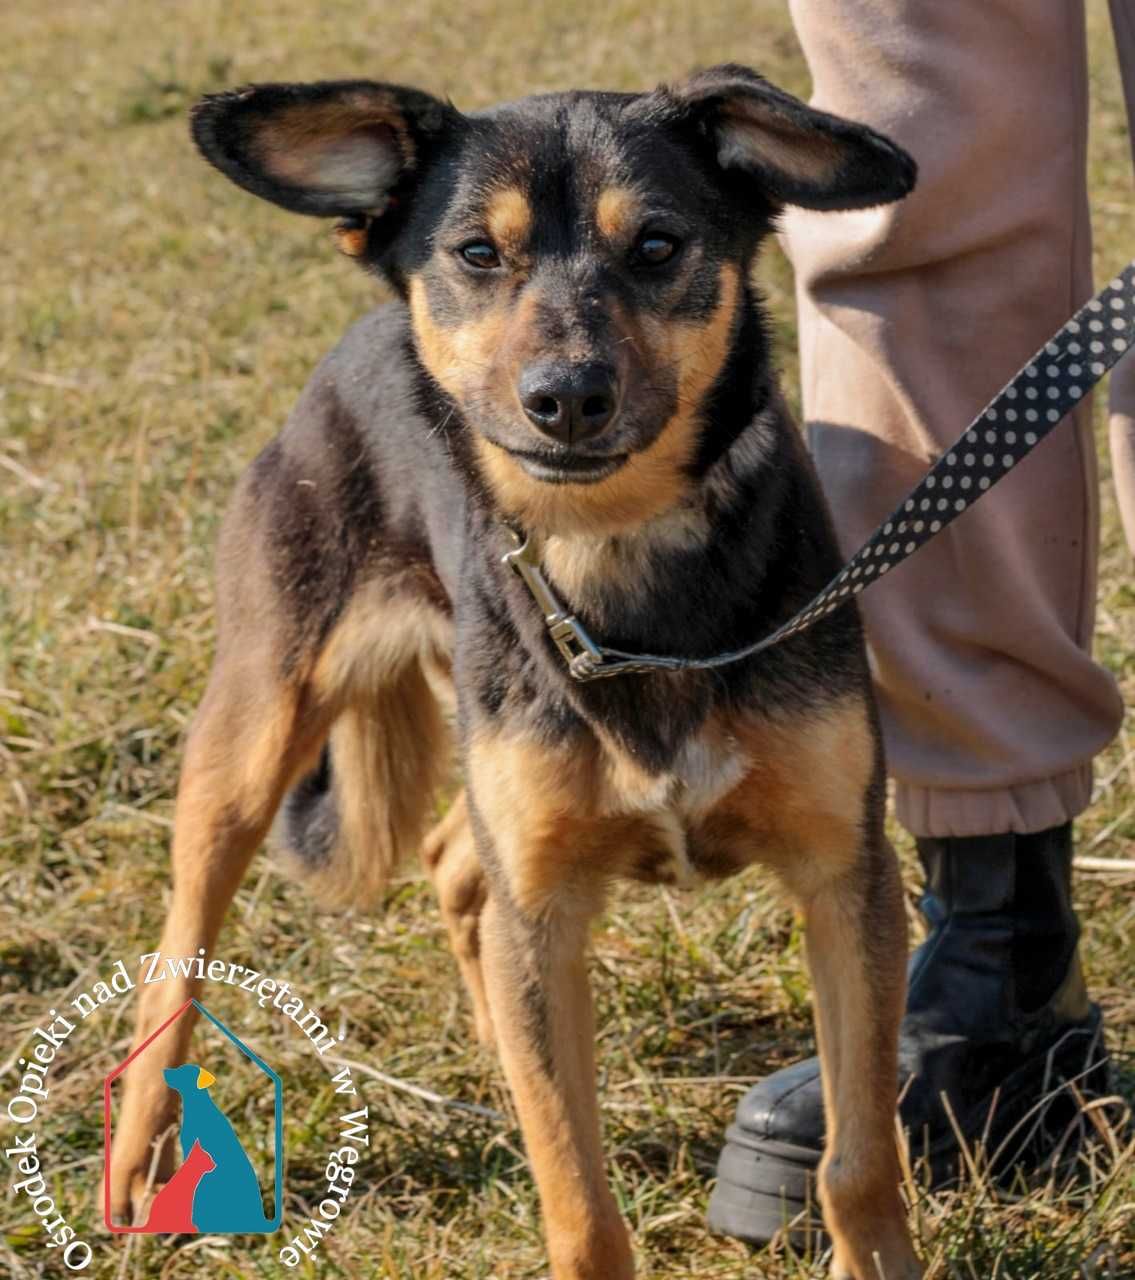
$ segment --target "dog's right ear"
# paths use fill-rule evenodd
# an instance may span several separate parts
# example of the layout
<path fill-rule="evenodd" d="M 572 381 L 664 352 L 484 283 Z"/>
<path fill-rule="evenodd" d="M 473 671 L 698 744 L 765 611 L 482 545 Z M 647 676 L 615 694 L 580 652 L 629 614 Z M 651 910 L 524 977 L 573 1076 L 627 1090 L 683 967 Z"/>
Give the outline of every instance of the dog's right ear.
<path fill-rule="evenodd" d="M 753 186 L 773 203 L 817 210 L 851 210 L 885 204 L 904 198 L 914 187 L 917 171 L 915 161 L 898 145 L 866 126 L 813 108 L 773 85 L 751 69 L 734 64 L 722 64 L 694 75 L 683 83 L 643 96 L 631 109 L 696 129 L 702 145 L 708 142 L 717 166 Z"/>
<path fill-rule="evenodd" d="M 205 97 L 193 108 L 191 123 L 192 136 L 205 158 L 240 187 L 296 213 L 353 218 L 381 216 L 395 194 L 409 183 L 442 137 L 463 119 L 456 109 L 424 92 L 399 86 L 359 80 L 308 84 L 263 84 Z"/>

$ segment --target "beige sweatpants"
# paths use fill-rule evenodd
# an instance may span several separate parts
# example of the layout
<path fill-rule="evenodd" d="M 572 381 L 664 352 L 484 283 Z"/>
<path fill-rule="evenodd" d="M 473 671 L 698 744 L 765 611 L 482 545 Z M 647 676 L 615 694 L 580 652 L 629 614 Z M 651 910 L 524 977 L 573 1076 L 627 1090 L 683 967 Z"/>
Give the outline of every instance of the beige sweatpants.
<path fill-rule="evenodd" d="M 1091 295 L 1090 230 L 1086 188 L 1087 75 L 1083 8 L 1079 0 L 792 0 L 793 18 L 813 75 L 815 105 L 871 124 L 906 147 L 920 164 L 917 190 L 899 205 L 841 214 L 792 211 L 785 220 L 785 241 L 797 278 L 804 408 L 809 438 L 845 552 L 853 552 L 1011 375 Z M 868 629 L 899 819 L 914 835 L 970 835 L 1036 831 L 1069 820 L 1090 802 L 1092 757 L 1117 733 L 1123 708 L 1114 680 L 1091 656 L 1098 534 L 1097 472 L 1089 411 L 1083 406 L 979 504 L 860 599 Z M 1135 536 L 1135 363 L 1127 360 L 1124 376 L 1113 378 L 1113 445 L 1130 531 Z M 1135 60 L 1135 0 L 1116 0 L 1118 32 Z"/>

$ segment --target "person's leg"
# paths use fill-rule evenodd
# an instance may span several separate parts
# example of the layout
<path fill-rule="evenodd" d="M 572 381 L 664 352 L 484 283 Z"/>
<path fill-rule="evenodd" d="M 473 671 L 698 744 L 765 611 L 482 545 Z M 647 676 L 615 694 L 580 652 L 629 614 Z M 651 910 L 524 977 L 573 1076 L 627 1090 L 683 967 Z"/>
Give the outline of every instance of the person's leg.
<path fill-rule="evenodd" d="M 1111 376 L 1110 397 L 1110 443 L 1114 479 L 1119 508 L 1129 548 L 1135 556 L 1135 359 L 1130 355 L 1121 361 Z M 1109 0 L 1125 95 L 1129 132 L 1135 157 L 1135 29 L 1135 11 L 1128 0 Z"/>
<path fill-rule="evenodd" d="M 915 192 L 896 206 L 843 215 L 789 213 L 786 240 L 797 272 L 804 404 L 809 438 L 845 551 L 855 550 L 974 415 L 1090 294 L 1090 234 L 1085 186 L 1086 82 L 1082 8 L 1076 0 L 959 1 L 946 6 L 930 0 L 795 0 L 794 17 L 815 78 L 815 103 L 873 125 L 911 151 L 921 167 Z M 1113 679 L 1091 659 L 1097 532 L 1097 485 L 1089 409 L 1085 405 L 1011 476 L 915 557 L 860 597 L 874 658 L 898 816 L 913 834 L 943 837 L 1040 830 L 1070 819 L 1089 802 L 1092 758 L 1116 733 L 1122 709 Z"/>
<path fill-rule="evenodd" d="M 867 627 L 899 820 L 916 836 L 928 881 L 924 908 L 933 931 L 913 962 L 901 1053 L 908 1086 L 901 1111 L 919 1151 L 929 1142 L 936 1176 L 944 1176 L 957 1154 L 952 1126 L 938 1099 L 945 1090 L 967 1135 L 980 1137 L 994 1096 L 1005 1119 L 1038 1100 L 1047 1052 L 1061 1042 L 1056 1067 L 1072 1074 L 1098 1059 L 1084 1048 L 1098 1037 L 1098 1014 L 1087 1000 L 1075 955 L 1078 929 L 1070 904 L 1071 820 L 1090 800 L 1092 758 L 1116 733 L 1123 711 L 1113 678 L 1091 659 L 1098 507 L 1090 415 L 1084 406 L 990 495 L 860 599 Z M 1086 80 L 1083 12 L 1080 0 L 954 0 L 792 0 L 794 20 L 814 77 L 816 105 L 872 125 L 913 153 L 921 168 L 915 193 L 897 206 L 838 215 L 788 214 L 785 240 L 797 274 L 804 406 L 809 438 L 845 552 L 853 552 L 1005 382 L 1090 294 L 1090 236 L 1085 186 Z M 760 1241 L 797 1205 L 824 1138 L 819 1082 L 814 1060 L 769 1077 L 743 1098 L 722 1157 L 709 1220 L 719 1230 Z"/>

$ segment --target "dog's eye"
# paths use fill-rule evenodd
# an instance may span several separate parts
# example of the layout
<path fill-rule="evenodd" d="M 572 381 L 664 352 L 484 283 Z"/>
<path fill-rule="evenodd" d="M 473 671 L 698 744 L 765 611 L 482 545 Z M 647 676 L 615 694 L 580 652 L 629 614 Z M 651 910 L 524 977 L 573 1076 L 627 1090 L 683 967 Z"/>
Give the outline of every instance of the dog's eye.
<path fill-rule="evenodd" d="M 491 243 L 484 241 L 473 241 L 461 247 L 459 252 L 464 261 L 474 267 L 482 269 L 491 269 L 499 266 L 501 262 L 498 252 Z"/>
<path fill-rule="evenodd" d="M 635 247 L 634 254 L 636 261 L 651 266 L 661 265 L 672 259 L 680 247 L 680 243 L 675 237 L 660 233 L 647 233 L 640 238 Z"/>

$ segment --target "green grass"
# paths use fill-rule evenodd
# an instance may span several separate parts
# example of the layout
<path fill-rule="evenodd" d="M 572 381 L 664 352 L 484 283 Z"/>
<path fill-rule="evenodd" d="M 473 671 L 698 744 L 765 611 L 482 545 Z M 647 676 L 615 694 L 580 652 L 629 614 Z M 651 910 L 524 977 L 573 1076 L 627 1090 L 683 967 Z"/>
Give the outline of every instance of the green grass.
<path fill-rule="evenodd" d="M 287 0 L 144 5 L 135 0 L 63 0 L 8 8 L 0 54 L 0 166 L 6 229 L 0 280 L 0 986 L 4 1099 L 32 1027 L 121 956 L 130 960 L 155 945 L 168 889 L 166 852 L 181 736 L 202 688 L 211 653 L 211 555 L 219 514 L 239 471 L 275 432 L 316 360 L 375 298 L 374 285 L 332 251 L 326 227 L 246 198 L 196 160 L 186 136 L 185 108 L 199 92 L 246 80 L 365 75 L 421 84 L 468 106 L 564 85 L 640 87 L 721 59 L 746 60 L 801 93 L 808 82 L 780 0 L 555 5 L 548 0 L 402 5 Z M 374 1127 L 362 1182 L 310 1274 L 414 1280 L 546 1275 L 536 1201 L 498 1066 L 475 1046 L 430 891 L 414 877 L 399 885 L 382 916 L 313 919 L 301 894 L 259 860 L 230 917 L 220 953 L 287 978 L 347 1033 L 344 1054 L 389 1076 L 498 1113 L 500 1120 L 435 1104 L 359 1075 Z M 719 1138 L 745 1082 L 810 1051 L 809 997 L 797 922 L 758 874 L 687 896 L 622 892 L 596 930 L 594 952 L 605 1129 L 612 1176 L 646 1276 L 798 1279 L 821 1274 L 820 1263 L 711 1238 L 702 1221 Z M 1135 1157 L 1100 1140 L 1088 1193 L 1043 1183 L 997 1199 L 980 1176 L 956 1194 L 931 1196 L 912 1183 L 914 1221 L 935 1280 L 1135 1276 Z M 133 1007 L 121 1000 L 84 1024 L 53 1067 L 41 1138 L 44 1161 L 71 1222 L 97 1246 L 96 1277 L 278 1277 L 277 1242 L 110 1243 L 100 1228 L 101 1078 L 127 1052 Z M 210 992 L 209 1004 L 285 1076 L 289 1223 L 304 1215 L 318 1189 L 336 1098 L 305 1042 L 238 992 Z M 1101 278 L 1131 256 L 1132 188 L 1120 96 L 1101 0 L 1093 0 L 1093 197 Z M 1135 1016 L 1135 877 L 1084 873 L 1077 880 L 1088 971 L 1117 1043 L 1131 1047 Z M 1098 651 L 1135 706 L 1135 598 L 1105 464 Z M 1097 801 L 1079 824 L 1080 848 L 1094 857 L 1135 857 L 1135 749 L 1130 722 L 1099 762 Z M 0 1207 L 0 1265 L 20 1276 L 59 1273 L 19 1199 Z M 772 248 L 765 272 L 791 395 L 793 323 L 788 271 Z"/>

